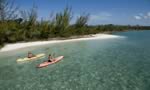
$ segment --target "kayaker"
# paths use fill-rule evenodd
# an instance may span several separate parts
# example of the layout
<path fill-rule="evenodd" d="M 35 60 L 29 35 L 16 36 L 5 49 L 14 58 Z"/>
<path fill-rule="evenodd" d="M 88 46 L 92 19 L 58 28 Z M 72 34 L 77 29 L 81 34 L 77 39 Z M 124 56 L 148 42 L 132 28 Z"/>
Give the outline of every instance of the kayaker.
<path fill-rule="evenodd" d="M 36 56 L 30 52 L 28 52 L 28 58 L 31 58 Z"/>
<path fill-rule="evenodd" d="M 53 58 L 51 54 L 49 54 L 48 58 L 48 62 L 52 62 L 53 60 Z"/>

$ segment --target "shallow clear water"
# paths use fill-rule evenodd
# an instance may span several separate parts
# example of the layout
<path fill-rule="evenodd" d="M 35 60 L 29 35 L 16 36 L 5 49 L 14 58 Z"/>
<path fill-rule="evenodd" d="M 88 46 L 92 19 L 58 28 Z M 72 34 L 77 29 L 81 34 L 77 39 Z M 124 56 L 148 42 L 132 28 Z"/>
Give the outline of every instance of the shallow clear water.
<path fill-rule="evenodd" d="M 9 52 L 0 53 L 0 90 L 149 90 L 150 88 L 150 69 L 149 71 L 150 65 L 150 31 L 139 31 L 141 32 L 133 31 L 135 32 L 130 32 L 114 33 L 117 35 L 125 36 L 126 38 L 109 39 L 101 40 L 80 41 L 63 43 L 46 45 L 34 47 L 27 48 Z M 58 63 L 49 66 L 44 68 L 38 69 L 35 66 L 39 64 L 44 61 L 47 57 L 43 58 L 30 62 L 20 63 L 16 63 L 16 59 L 20 57 L 25 57 L 27 52 L 27 51 L 31 51 L 36 54 L 41 53 L 46 53 L 47 55 L 50 53 L 55 53 L 55 57 L 56 56 L 64 55 L 65 58 Z"/>

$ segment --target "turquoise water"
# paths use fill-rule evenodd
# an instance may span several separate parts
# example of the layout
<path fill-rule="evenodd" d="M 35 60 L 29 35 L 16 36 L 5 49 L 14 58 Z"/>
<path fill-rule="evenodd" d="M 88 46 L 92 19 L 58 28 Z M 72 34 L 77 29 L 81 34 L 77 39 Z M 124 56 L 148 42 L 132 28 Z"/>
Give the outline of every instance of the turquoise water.
<path fill-rule="evenodd" d="M 10 52 L 0 53 L 0 90 L 150 90 L 150 31 L 142 31 L 138 32 L 135 31 L 131 32 L 114 33 L 117 35 L 124 36 L 127 38 L 120 38 L 100 40 L 80 41 L 55 44 L 46 45 L 26 48 Z M 40 53 L 44 53 L 48 55 L 50 53 L 55 53 L 55 57 L 56 56 L 64 55 L 65 58 L 58 63 L 49 66 L 44 68 L 38 69 L 35 67 L 39 64 L 44 61 L 47 57 L 39 59 L 34 61 L 22 63 L 16 63 L 16 59 L 20 57 L 25 57 L 27 52 L 27 51 L 31 51 L 36 54 Z"/>

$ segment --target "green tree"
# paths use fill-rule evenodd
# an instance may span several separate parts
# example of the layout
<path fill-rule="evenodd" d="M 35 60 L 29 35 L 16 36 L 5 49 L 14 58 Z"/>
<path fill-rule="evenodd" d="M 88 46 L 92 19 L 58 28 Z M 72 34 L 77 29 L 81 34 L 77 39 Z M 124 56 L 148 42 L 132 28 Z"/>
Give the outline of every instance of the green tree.
<path fill-rule="evenodd" d="M 88 14 L 86 15 L 82 15 L 78 17 L 75 24 L 76 32 L 77 34 L 81 35 L 86 34 L 87 31 L 86 30 L 87 23 L 89 19 L 89 15 Z"/>
<path fill-rule="evenodd" d="M 65 36 L 65 33 L 67 29 L 69 26 L 71 19 L 72 18 L 71 9 L 67 7 L 67 8 L 64 9 L 64 11 L 56 14 L 55 23 L 55 28 L 56 26 L 55 30 L 56 28 L 55 34 L 58 34 L 60 36 Z"/>
<path fill-rule="evenodd" d="M 85 15 L 82 15 L 77 18 L 76 23 L 75 24 L 77 28 L 78 26 L 78 28 L 86 26 L 89 19 L 89 14 Z"/>
<path fill-rule="evenodd" d="M 16 12 L 18 11 L 18 7 L 15 7 L 14 4 L 14 0 L 10 1 L 11 0 L 0 0 L 0 21 L 13 20 L 17 18 L 17 16 Z"/>
<path fill-rule="evenodd" d="M 37 16 L 38 18 L 37 14 L 37 10 L 36 6 L 32 6 L 34 7 L 30 10 L 28 11 L 21 11 L 20 14 L 21 12 L 21 17 L 24 19 L 22 25 L 22 29 L 23 31 L 21 32 L 25 33 L 23 35 L 25 36 L 22 36 L 26 39 L 36 39 L 36 37 L 40 36 L 40 35 L 39 31 L 36 30 L 38 30 L 36 26 L 37 24 Z"/>

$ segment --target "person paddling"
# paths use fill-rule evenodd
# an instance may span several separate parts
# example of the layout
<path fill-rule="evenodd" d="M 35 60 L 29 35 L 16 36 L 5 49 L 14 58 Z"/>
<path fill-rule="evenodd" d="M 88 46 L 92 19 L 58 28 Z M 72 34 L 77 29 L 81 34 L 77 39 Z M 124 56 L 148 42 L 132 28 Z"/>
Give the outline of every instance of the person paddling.
<path fill-rule="evenodd" d="M 52 62 L 53 60 L 53 58 L 51 54 L 49 54 L 48 58 L 48 62 Z"/>
<path fill-rule="evenodd" d="M 28 58 L 31 58 L 36 56 L 30 52 L 28 52 Z"/>

